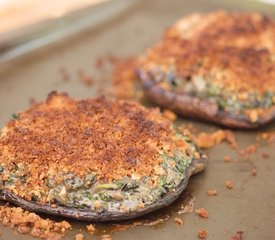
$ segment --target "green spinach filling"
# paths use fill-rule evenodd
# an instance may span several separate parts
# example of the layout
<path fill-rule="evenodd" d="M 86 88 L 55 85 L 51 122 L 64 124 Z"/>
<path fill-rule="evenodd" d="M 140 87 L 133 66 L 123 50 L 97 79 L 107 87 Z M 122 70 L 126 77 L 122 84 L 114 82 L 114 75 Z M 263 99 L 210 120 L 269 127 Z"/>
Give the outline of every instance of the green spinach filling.
<path fill-rule="evenodd" d="M 186 170 L 194 157 L 193 155 L 196 150 L 195 146 L 190 142 L 191 151 L 187 153 L 176 151 L 173 156 L 162 152 L 160 156 L 163 161 L 157 167 L 161 168 L 160 173 L 151 177 L 147 176 L 136 179 L 132 177 L 125 177 L 121 179 L 110 182 L 104 182 L 97 180 L 96 174 L 91 173 L 82 178 L 79 177 L 70 172 L 65 174 L 61 172 L 59 176 L 50 177 L 46 180 L 48 191 L 46 194 L 41 192 L 32 194 L 32 201 L 39 201 L 40 195 L 47 194 L 52 203 L 71 208 L 87 209 L 88 208 L 97 211 L 124 211 L 122 212 L 134 211 L 158 200 L 166 193 L 177 187 L 186 176 Z M 4 166 L 0 166 L 1 189 L 13 189 L 15 184 L 19 184 L 22 186 L 26 186 L 27 175 L 28 171 L 28 166 L 23 164 L 17 164 L 13 169 L 8 171 Z M 176 138 L 184 138 L 189 141 L 188 137 L 177 134 Z M 56 179 L 60 177 L 64 180 L 57 183 Z M 3 177 L 5 174 L 8 178 Z"/>
<path fill-rule="evenodd" d="M 267 109 L 271 107 L 275 104 L 275 92 L 267 91 L 263 93 L 258 93 L 256 88 L 255 91 L 245 94 L 245 97 L 238 97 L 237 93 L 226 89 L 224 89 L 219 86 L 212 84 L 210 78 L 204 78 L 197 76 L 192 77 L 188 76 L 183 78 L 177 77 L 175 73 L 172 71 L 165 72 L 158 69 L 153 69 L 149 71 L 150 78 L 151 76 L 156 83 L 167 83 L 172 91 L 186 93 L 192 96 L 195 96 L 218 104 L 220 110 L 229 112 L 236 113 L 244 112 L 245 110 L 261 108 L 262 109 Z"/>

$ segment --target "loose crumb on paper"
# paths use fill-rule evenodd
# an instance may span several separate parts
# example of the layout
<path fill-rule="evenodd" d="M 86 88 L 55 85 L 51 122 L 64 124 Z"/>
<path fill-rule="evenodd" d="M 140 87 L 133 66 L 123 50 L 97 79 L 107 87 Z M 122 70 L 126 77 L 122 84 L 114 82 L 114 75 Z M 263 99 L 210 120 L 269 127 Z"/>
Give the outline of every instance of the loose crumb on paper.
<path fill-rule="evenodd" d="M 228 180 L 227 180 L 225 184 L 228 189 L 232 189 L 233 188 L 233 184 L 232 181 Z"/>
<path fill-rule="evenodd" d="M 204 218 L 208 218 L 208 214 L 209 215 L 207 210 L 204 208 L 198 208 L 200 209 L 196 209 L 196 212 L 200 217 Z"/>
<path fill-rule="evenodd" d="M 181 204 L 180 208 L 178 212 L 178 214 L 182 214 L 191 213 L 194 211 L 195 203 L 195 198 L 193 197 L 186 203 Z"/>
<path fill-rule="evenodd" d="M 257 169 L 253 169 L 251 172 L 251 176 L 257 176 Z"/>
<path fill-rule="evenodd" d="M 176 217 L 174 220 L 176 224 L 181 225 L 183 225 L 183 220 L 180 218 Z"/>
<path fill-rule="evenodd" d="M 79 233 L 75 235 L 75 240 L 84 240 L 84 235 L 81 233 Z"/>
<path fill-rule="evenodd" d="M 244 232 L 240 230 L 238 231 L 237 232 L 237 233 L 231 236 L 229 240 L 243 240 L 243 236 Z"/>
<path fill-rule="evenodd" d="M 60 239 L 65 236 L 65 234 L 73 227 L 66 221 L 56 222 L 52 220 L 43 218 L 32 212 L 27 211 L 19 207 L 0 206 L 0 220 L 4 226 L 9 226 L 15 229 L 18 233 L 25 234 L 29 234 L 34 237 L 37 237 L 43 239 Z"/>
<path fill-rule="evenodd" d="M 94 233 L 96 229 L 94 225 L 92 224 L 86 226 L 87 231 L 91 234 L 95 234 Z"/>
<path fill-rule="evenodd" d="M 217 195 L 217 191 L 212 189 L 211 189 L 207 191 L 207 195 L 210 196 L 216 196 Z"/>
<path fill-rule="evenodd" d="M 201 239 L 206 239 L 207 238 L 207 234 L 208 232 L 206 230 L 202 229 L 203 230 L 199 230 L 198 233 L 198 237 Z"/>
<path fill-rule="evenodd" d="M 226 130 L 218 130 L 213 133 L 200 132 L 198 136 L 194 138 L 194 140 L 199 147 L 207 149 L 207 148 L 211 148 L 216 145 L 224 141 L 228 142 L 231 146 L 233 148 L 237 148 L 237 145 L 234 133 L 232 131 Z"/>

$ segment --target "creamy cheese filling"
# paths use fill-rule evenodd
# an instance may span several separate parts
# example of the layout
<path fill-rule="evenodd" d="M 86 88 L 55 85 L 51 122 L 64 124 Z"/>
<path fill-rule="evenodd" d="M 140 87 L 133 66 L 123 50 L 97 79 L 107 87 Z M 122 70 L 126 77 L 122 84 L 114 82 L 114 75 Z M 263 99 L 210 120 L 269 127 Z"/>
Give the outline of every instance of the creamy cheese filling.
<path fill-rule="evenodd" d="M 241 113 L 246 110 L 253 109 L 267 109 L 275 105 L 275 93 L 270 91 L 266 91 L 263 93 L 258 93 L 257 90 L 249 92 L 236 92 L 225 87 L 218 86 L 217 84 L 213 84 L 210 77 L 193 76 L 190 80 L 188 77 L 184 78 L 177 77 L 174 71 L 163 71 L 159 68 L 155 68 L 148 71 L 148 75 L 160 86 L 166 88 L 164 85 L 166 84 L 170 90 L 180 93 L 184 93 L 201 98 L 213 102 L 217 103 L 220 109 L 228 112 L 237 113 Z"/>
<path fill-rule="evenodd" d="M 139 178 L 134 175 L 125 177 L 121 179 L 110 182 L 105 182 L 102 180 L 98 180 L 95 173 L 87 173 L 82 179 L 70 172 L 65 173 L 61 171 L 59 175 L 51 176 L 50 174 L 45 180 L 48 190 L 48 192 L 32 191 L 32 201 L 39 202 L 41 196 L 46 195 L 49 200 L 49 203 L 68 207 L 70 208 L 87 209 L 100 212 L 102 211 L 125 212 L 134 211 L 155 202 L 168 192 L 177 187 L 186 176 L 186 169 L 189 167 L 196 152 L 196 148 L 189 139 L 189 138 L 178 133 L 176 138 L 185 140 L 190 146 L 189 151 L 185 152 L 176 151 L 173 155 L 165 153 L 160 154 L 163 161 L 155 167 L 157 174 L 151 177 L 147 176 Z M 5 169 L 5 165 L 0 167 L 1 188 L 9 190 L 13 192 L 17 185 L 27 189 L 26 181 L 28 181 L 28 166 L 23 164 L 18 164 L 11 170 Z"/>

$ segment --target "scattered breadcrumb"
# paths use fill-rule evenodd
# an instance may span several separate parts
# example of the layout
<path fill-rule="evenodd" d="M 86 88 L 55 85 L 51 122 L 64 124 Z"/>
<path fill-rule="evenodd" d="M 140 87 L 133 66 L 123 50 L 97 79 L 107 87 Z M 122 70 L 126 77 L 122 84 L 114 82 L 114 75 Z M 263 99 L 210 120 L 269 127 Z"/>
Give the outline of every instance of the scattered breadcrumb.
<path fill-rule="evenodd" d="M 93 77 L 89 75 L 82 69 L 78 71 L 78 75 L 81 82 L 87 86 L 89 87 L 93 85 L 92 84 L 94 83 L 94 81 Z"/>
<path fill-rule="evenodd" d="M 232 189 L 233 187 L 233 183 L 229 180 L 227 180 L 225 184 L 228 189 Z"/>
<path fill-rule="evenodd" d="M 75 240 L 84 240 L 84 235 L 81 233 L 79 233 L 75 235 Z"/>
<path fill-rule="evenodd" d="M 230 237 L 230 240 L 242 240 L 243 238 L 243 234 L 244 232 L 240 230 L 241 231 L 237 231 L 237 233 Z"/>
<path fill-rule="evenodd" d="M 233 132 L 228 130 L 218 130 L 213 133 L 209 133 L 201 132 L 194 140 L 199 147 L 204 148 L 210 148 L 224 141 L 228 142 L 233 148 L 236 148 L 237 146 L 235 136 Z"/>
<path fill-rule="evenodd" d="M 190 213 L 194 211 L 195 202 L 195 198 L 193 196 L 187 203 L 183 203 L 180 207 L 180 211 L 179 209 L 178 214 L 181 214 Z"/>
<path fill-rule="evenodd" d="M 207 191 L 207 195 L 210 196 L 216 196 L 217 195 L 217 191 L 215 190 L 210 189 L 210 190 Z"/>
<path fill-rule="evenodd" d="M 198 235 L 199 238 L 202 239 L 206 239 L 207 235 L 207 231 L 203 229 L 201 230 L 199 230 Z"/>
<path fill-rule="evenodd" d="M 94 225 L 92 224 L 86 226 L 87 231 L 91 234 L 95 234 L 94 233 L 96 229 Z"/>
<path fill-rule="evenodd" d="M 267 142 L 268 143 L 274 144 L 275 142 L 275 131 L 270 131 L 268 132 L 264 132 L 261 134 L 261 138 Z"/>
<path fill-rule="evenodd" d="M 257 176 L 257 170 L 255 169 L 254 168 L 251 172 L 252 177 L 253 176 Z"/>
<path fill-rule="evenodd" d="M 180 218 L 176 217 L 174 220 L 176 224 L 181 225 L 183 225 L 183 220 Z"/>
<path fill-rule="evenodd" d="M 268 152 L 262 152 L 262 157 L 265 158 L 269 158 L 270 156 Z"/>
<path fill-rule="evenodd" d="M 204 218 L 208 218 L 208 211 L 204 208 L 200 208 L 195 211 L 199 214 L 198 215 Z"/>
<path fill-rule="evenodd" d="M 256 145 L 252 144 L 249 145 L 243 149 L 239 150 L 238 153 L 238 154 L 244 158 L 244 159 L 248 159 L 251 154 L 255 153 L 257 148 L 256 149 Z"/>
<path fill-rule="evenodd" d="M 177 117 L 177 115 L 173 112 L 167 109 L 166 108 L 163 112 L 163 116 L 172 121 L 175 121 Z"/>
<path fill-rule="evenodd" d="M 71 229 L 71 225 L 67 221 L 55 222 L 49 219 L 42 218 L 36 214 L 22 209 L 22 208 L 18 207 L 0 206 L 0 220 L 4 226 L 10 226 L 15 229 L 18 233 L 25 234 L 30 233 L 33 237 L 37 237 L 43 239 L 60 239 L 65 236 L 66 232 Z"/>
<path fill-rule="evenodd" d="M 224 156 L 224 162 L 229 163 L 229 162 L 233 162 L 234 161 L 232 157 L 228 156 Z"/>
<path fill-rule="evenodd" d="M 188 129 L 191 133 L 195 135 L 195 133 L 196 135 L 199 131 L 200 130 L 191 123 L 185 124 L 183 123 L 181 124 L 177 127 L 180 127 L 184 129 Z"/>

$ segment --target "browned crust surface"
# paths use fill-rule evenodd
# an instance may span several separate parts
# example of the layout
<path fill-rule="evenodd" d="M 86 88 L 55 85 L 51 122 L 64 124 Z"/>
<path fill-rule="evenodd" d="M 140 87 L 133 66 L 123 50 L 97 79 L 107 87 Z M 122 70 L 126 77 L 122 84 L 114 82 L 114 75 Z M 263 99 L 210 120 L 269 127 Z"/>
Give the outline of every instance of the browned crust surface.
<path fill-rule="evenodd" d="M 36 104 L 28 110 L 19 114 L 19 119 L 10 121 L 4 129 L 0 141 L 0 147 L 2 151 L 0 158 L 0 162 L 7 164 L 22 163 L 33 164 L 37 173 L 46 172 L 49 168 L 53 171 L 60 169 L 67 169 L 80 176 L 90 171 L 96 171 L 99 178 L 112 179 L 118 179 L 122 176 L 126 176 L 133 173 L 144 175 L 151 175 L 154 167 L 161 160 L 154 158 L 158 151 L 157 144 L 168 144 L 169 149 L 172 145 L 172 124 L 164 118 L 158 110 L 148 110 L 135 103 L 120 101 L 114 101 L 102 98 L 76 101 L 63 94 L 51 93 L 45 103 Z"/>
<path fill-rule="evenodd" d="M 223 87 L 230 88 L 236 91 L 263 91 L 267 90 L 271 91 L 275 91 L 275 86 L 274 82 L 275 76 L 275 61 L 274 57 L 275 51 L 275 24 L 274 20 L 267 16 L 256 13 L 229 13 L 222 11 L 204 15 L 200 14 L 191 15 L 180 20 L 166 32 L 161 42 L 147 52 L 146 60 L 144 64 L 145 68 L 157 65 L 169 67 L 172 63 L 175 66 L 177 74 L 181 76 L 206 75 L 211 75 L 214 82 Z M 195 67 L 200 60 L 203 60 L 203 65 Z"/>
<path fill-rule="evenodd" d="M 189 178 L 193 175 L 201 171 L 205 168 L 207 160 L 206 156 L 203 154 L 201 159 L 194 159 L 191 164 L 186 171 L 186 176 L 178 186 L 174 190 L 167 193 L 159 200 L 151 204 L 146 206 L 142 209 L 132 212 L 99 212 L 93 211 L 89 209 L 76 209 L 59 206 L 52 207 L 51 205 L 47 204 L 42 205 L 32 201 L 28 201 L 6 190 L 0 190 L 0 199 L 14 203 L 16 205 L 28 210 L 37 212 L 66 217 L 79 220 L 90 221 L 96 221 L 101 222 L 123 220 L 132 219 L 137 217 L 142 216 L 156 210 L 167 206 L 177 199 L 187 186 Z"/>
<path fill-rule="evenodd" d="M 3 169 L 1 173 L 1 180 L 8 182 L 15 169 L 20 168 L 19 180 L 13 181 L 9 186 L 5 185 L 11 192 L 27 200 L 32 200 L 33 195 L 37 196 L 40 203 L 51 203 L 52 199 L 49 193 L 49 182 L 53 181 L 58 185 L 65 181 L 65 175 L 69 173 L 84 179 L 89 174 L 95 177 L 98 182 L 106 183 L 121 179 L 127 176 L 133 179 L 139 179 L 150 176 L 152 186 L 158 185 L 158 178 L 162 173 L 159 165 L 163 160 L 160 155 L 164 153 L 171 157 L 175 156 L 175 150 L 185 153 L 192 151 L 190 144 L 181 139 L 177 139 L 175 130 L 172 123 L 160 113 L 159 109 L 147 109 L 136 103 L 123 101 L 118 101 L 102 98 L 83 100 L 75 100 L 70 98 L 65 94 L 59 94 L 52 92 L 45 102 L 36 104 L 26 111 L 20 113 L 18 119 L 9 121 L 3 130 L 0 139 L 0 164 Z M 20 176 L 25 177 L 23 182 Z"/>
<path fill-rule="evenodd" d="M 218 111 L 216 104 L 208 104 L 207 101 L 203 101 L 198 98 L 188 97 L 182 89 L 175 90 L 171 84 L 157 80 L 158 76 L 151 77 L 156 68 L 158 72 L 171 72 L 177 76 L 182 81 L 189 81 L 194 77 L 198 76 L 225 91 L 233 94 L 236 99 L 245 100 L 249 93 L 255 94 L 260 97 L 267 92 L 275 92 L 275 43 L 273 40 L 275 37 L 275 22 L 271 17 L 255 13 L 231 13 L 220 11 L 208 14 L 193 14 L 183 18 L 166 31 L 161 41 L 153 47 L 148 50 L 146 54 L 141 60 L 141 70 L 143 73 L 142 79 L 148 96 L 162 106 L 169 107 L 178 113 L 187 116 L 192 116 L 203 119 L 230 127 L 245 128 L 256 128 L 265 124 L 271 121 L 275 118 L 274 107 L 267 109 L 256 108 L 248 109 L 243 114 L 234 114 Z M 166 95 L 163 99 L 155 95 L 162 91 L 157 88 L 161 88 L 167 92 L 161 96 Z M 196 104 L 193 108 L 185 106 L 191 102 Z M 168 99 L 174 98 L 173 102 L 165 103 Z M 152 81 L 156 86 L 156 88 L 152 86 Z M 181 107 L 180 104 L 186 104 Z M 256 116 L 253 120 L 253 115 Z"/>

